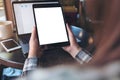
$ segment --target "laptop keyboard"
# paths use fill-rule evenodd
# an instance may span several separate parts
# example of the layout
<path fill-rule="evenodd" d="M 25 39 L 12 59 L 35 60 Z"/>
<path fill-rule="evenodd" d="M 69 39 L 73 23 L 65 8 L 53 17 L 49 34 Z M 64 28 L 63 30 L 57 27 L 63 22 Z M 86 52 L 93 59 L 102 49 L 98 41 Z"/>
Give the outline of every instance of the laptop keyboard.
<path fill-rule="evenodd" d="M 21 36 L 20 39 L 21 40 L 23 44 L 28 44 L 30 39 L 30 35 L 24 35 L 26 36 Z"/>

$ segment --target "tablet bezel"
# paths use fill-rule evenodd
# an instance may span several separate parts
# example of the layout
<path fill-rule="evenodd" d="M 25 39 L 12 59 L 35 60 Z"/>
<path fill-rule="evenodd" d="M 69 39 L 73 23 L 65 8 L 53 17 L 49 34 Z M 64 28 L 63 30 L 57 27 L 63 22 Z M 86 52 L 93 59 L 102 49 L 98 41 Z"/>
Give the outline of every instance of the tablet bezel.
<path fill-rule="evenodd" d="M 38 8 L 49 7 L 61 7 L 63 16 L 64 23 L 67 35 L 67 37 L 68 41 L 66 42 L 67 41 L 63 42 L 52 43 L 48 44 L 40 45 L 40 41 L 39 44 L 40 46 L 44 46 L 44 45 L 56 47 L 61 47 L 65 46 L 70 45 L 70 43 L 67 29 L 65 22 L 63 11 L 63 8 L 62 8 L 60 3 L 55 3 L 51 4 L 33 4 L 33 12 L 34 16 L 35 24 L 37 31 L 37 37 L 39 42 L 38 30 L 37 27 L 38 27 L 37 24 L 35 13 L 35 12 L 34 8 Z"/>

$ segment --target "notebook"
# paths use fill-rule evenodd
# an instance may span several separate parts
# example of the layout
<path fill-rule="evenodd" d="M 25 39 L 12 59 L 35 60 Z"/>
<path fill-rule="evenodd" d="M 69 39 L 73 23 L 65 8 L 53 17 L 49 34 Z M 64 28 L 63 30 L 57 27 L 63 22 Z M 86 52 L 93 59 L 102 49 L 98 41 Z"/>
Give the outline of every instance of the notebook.
<path fill-rule="evenodd" d="M 30 35 L 32 31 L 32 29 L 35 25 L 32 6 L 34 4 L 47 4 L 45 3 L 49 4 L 47 3 L 52 4 L 57 3 L 59 2 L 52 0 L 54 1 L 51 1 L 47 0 L 49 1 L 45 0 L 43 1 L 22 1 L 12 2 L 13 8 L 13 10 L 15 21 L 17 32 L 18 37 L 20 45 L 21 45 L 23 53 L 25 54 L 28 53 L 29 49 L 29 43 Z"/>

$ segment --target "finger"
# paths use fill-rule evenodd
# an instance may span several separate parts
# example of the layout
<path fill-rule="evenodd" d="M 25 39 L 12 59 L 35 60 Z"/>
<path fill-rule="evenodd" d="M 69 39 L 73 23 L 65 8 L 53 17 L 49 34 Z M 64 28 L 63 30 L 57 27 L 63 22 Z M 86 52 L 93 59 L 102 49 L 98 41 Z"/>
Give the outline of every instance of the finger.
<path fill-rule="evenodd" d="M 69 35 L 70 42 L 71 44 L 75 42 L 76 42 L 76 40 L 69 26 L 67 25 L 69 24 L 66 24 L 68 33 Z"/>
<path fill-rule="evenodd" d="M 32 31 L 31 37 L 30 40 L 32 39 L 32 40 L 36 39 L 36 28 L 34 27 Z"/>

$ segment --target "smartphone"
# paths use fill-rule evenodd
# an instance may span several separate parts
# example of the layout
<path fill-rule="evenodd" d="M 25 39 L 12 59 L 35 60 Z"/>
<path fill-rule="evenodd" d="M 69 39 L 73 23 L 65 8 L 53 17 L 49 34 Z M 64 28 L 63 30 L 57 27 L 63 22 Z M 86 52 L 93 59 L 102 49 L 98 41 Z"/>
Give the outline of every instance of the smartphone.
<path fill-rule="evenodd" d="M 4 40 L 0 42 L 0 43 L 7 52 L 10 52 L 21 48 L 21 46 L 13 39 L 6 39 L 8 40 Z"/>
<path fill-rule="evenodd" d="M 70 44 L 67 30 L 64 17 L 63 12 L 63 10 L 60 4 L 61 3 L 53 3 L 51 4 L 33 4 L 33 10 L 35 22 L 35 25 L 37 29 L 37 33 L 39 44 L 39 45 L 43 46 L 41 45 L 48 45 L 58 47 L 65 46 Z"/>

